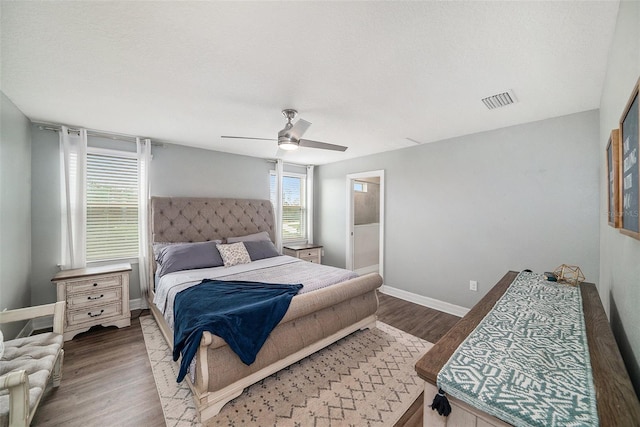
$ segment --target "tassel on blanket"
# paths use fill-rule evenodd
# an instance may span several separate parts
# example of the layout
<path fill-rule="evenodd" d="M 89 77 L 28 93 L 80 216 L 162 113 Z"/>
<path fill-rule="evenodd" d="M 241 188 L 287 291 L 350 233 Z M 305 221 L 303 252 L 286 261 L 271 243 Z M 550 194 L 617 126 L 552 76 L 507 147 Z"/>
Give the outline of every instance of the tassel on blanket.
<path fill-rule="evenodd" d="M 440 387 L 437 394 L 434 398 L 432 404 L 430 405 L 432 409 L 437 411 L 439 415 L 447 417 L 451 412 L 451 407 L 446 396 L 444 391 Z"/>

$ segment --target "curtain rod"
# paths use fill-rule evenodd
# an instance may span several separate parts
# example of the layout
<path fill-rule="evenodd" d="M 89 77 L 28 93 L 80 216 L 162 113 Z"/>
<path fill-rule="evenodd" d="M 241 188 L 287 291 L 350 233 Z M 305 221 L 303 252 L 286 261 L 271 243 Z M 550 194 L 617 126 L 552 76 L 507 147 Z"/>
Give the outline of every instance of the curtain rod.
<path fill-rule="evenodd" d="M 87 129 L 87 135 L 90 136 L 103 137 L 111 139 L 116 140 L 136 143 L 136 138 L 145 139 L 151 139 L 144 137 L 138 137 L 131 135 L 113 132 L 109 132 L 96 130 L 92 129 Z M 34 122 L 41 130 L 45 130 L 57 132 L 61 131 L 61 125 L 49 123 L 39 122 Z M 69 126 L 68 128 L 68 132 L 79 133 L 80 128 Z M 162 143 L 152 141 L 152 146 L 163 146 Z"/>

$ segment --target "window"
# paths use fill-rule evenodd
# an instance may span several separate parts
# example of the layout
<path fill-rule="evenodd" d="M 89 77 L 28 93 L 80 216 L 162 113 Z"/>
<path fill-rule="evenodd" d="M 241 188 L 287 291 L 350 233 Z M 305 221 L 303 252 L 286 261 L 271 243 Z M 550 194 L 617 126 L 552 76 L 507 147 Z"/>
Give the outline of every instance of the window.
<path fill-rule="evenodd" d="M 138 162 L 135 153 L 87 148 L 86 215 L 86 258 L 87 262 L 139 257 L 138 208 Z"/>
<path fill-rule="evenodd" d="M 367 183 L 362 182 L 354 181 L 354 191 L 357 192 L 367 192 Z"/>
<path fill-rule="evenodd" d="M 305 175 L 284 172 L 283 176 L 282 193 L 283 202 L 282 223 L 282 239 L 284 242 L 299 241 L 307 241 L 307 231 L 306 224 L 307 220 L 305 187 L 306 189 L 306 179 Z M 270 174 L 270 198 L 273 205 L 276 206 L 276 195 L 275 191 L 276 183 L 275 171 Z"/>

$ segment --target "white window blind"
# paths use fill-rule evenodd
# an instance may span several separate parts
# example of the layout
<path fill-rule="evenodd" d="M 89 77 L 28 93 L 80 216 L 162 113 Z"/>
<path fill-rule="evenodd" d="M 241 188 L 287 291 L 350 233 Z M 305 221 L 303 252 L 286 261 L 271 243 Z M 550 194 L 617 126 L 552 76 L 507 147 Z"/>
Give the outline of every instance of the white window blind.
<path fill-rule="evenodd" d="M 306 225 L 307 220 L 305 188 L 305 176 L 300 174 L 285 173 L 283 175 L 283 182 L 282 186 L 283 196 L 282 229 L 282 239 L 286 242 L 307 240 Z M 270 198 L 275 207 L 275 174 L 270 174 Z"/>
<path fill-rule="evenodd" d="M 99 152 L 88 152 L 87 159 L 86 222 L 86 261 L 108 260 L 138 257 L 139 252 L 138 237 L 138 163 L 135 156 L 111 154 L 106 154 Z"/>

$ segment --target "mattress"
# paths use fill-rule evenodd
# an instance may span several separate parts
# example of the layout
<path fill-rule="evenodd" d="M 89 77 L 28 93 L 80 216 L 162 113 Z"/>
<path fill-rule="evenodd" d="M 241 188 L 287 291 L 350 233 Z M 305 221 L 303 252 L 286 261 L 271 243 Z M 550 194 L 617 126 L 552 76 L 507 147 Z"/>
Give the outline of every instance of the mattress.
<path fill-rule="evenodd" d="M 154 299 L 154 303 L 162 313 L 169 327 L 173 330 L 174 320 L 173 308 L 175 296 L 178 292 L 198 284 L 205 279 L 255 281 L 265 283 L 296 284 L 301 283 L 303 287 L 298 294 L 302 294 L 321 289 L 357 277 L 357 274 L 351 271 L 325 265 L 315 264 L 289 256 L 283 255 L 255 261 L 230 267 L 219 267 L 180 271 L 164 275 L 157 283 Z"/>

